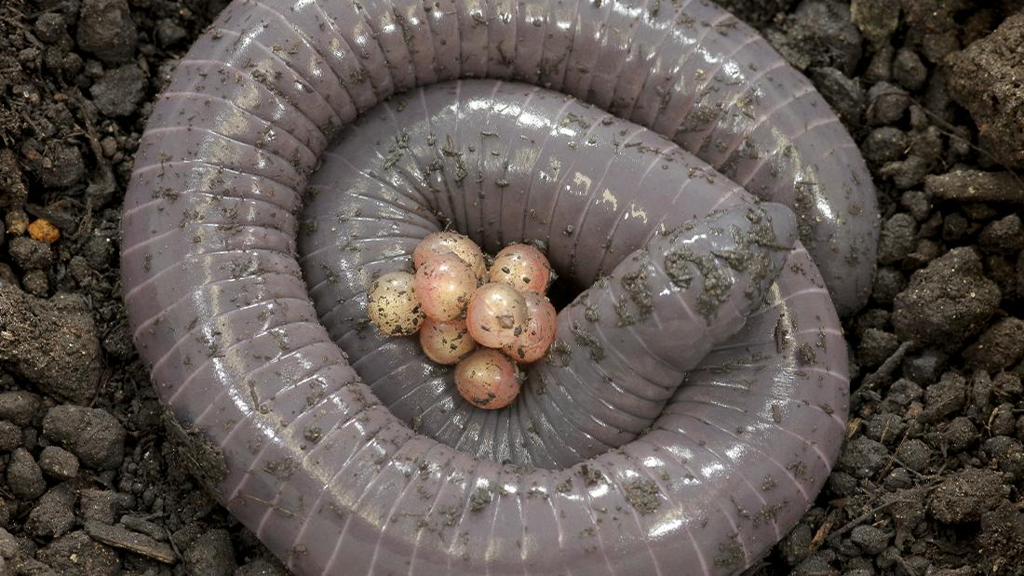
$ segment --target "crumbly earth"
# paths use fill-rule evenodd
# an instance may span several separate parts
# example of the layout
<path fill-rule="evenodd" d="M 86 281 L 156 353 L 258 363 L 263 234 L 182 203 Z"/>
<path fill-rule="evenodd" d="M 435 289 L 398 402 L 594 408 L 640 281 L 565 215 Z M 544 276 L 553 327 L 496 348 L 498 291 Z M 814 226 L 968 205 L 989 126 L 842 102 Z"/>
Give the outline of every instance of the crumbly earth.
<path fill-rule="evenodd" d="M 992 119 L 1020 119 L 1024 88 L 1003 72 L 1020 63 L 1019 25 L 989 37 L 1024 1 L 970 2 L 966 0 L 724 0 L 738 14 L 757 24 L 784 54 L 814 80 L 859 142 L 878 182 L 883 221 L 880 267 L 869 306 L 846 322 L 855 374 L 849 435 L 841 460 L 811 512 L 751 573 L 755 575 L 1024 575 L 1024 384 L 1024 230 L 1018 210 L 1024 202 L 1024 181 L 1007 168 L 1006 141 L 1022 133 Z M 119 292 L 117 254 L 121 203 L 137 143 L 153 100 L 179 57 L 225 3 L 220 0 L 5 0 L 0 3 L 0 574 L 270 575 L 287 573 L 256 539 L 212 500 L 202 488 L 223 470 L 216 448 L 194 441 L 196 435 L 170 424 L 133 349 Z M 988 92 L 963 69 L 978 63 L 997 92 Z M 636 486 L 634 500 L 641 511 L 653 504 L 643 486 Z M 964 57 L 957 52 L 978 41 Z"/>

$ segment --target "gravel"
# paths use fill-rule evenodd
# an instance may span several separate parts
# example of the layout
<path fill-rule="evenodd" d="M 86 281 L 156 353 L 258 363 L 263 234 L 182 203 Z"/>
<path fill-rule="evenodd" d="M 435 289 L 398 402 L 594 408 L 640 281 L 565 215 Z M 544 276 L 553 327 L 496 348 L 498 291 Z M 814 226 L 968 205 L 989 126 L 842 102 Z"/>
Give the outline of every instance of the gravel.
<path fill-rule="evenodd" d="M 951 73 L 949 87 L 951 95 L 962 105 L 970 111 L 979 127 L 980 143 L 1009 168 L 1024 168 L 1024 58 L 1024 51 L 1019 50 L 1024 43 L 1024 12 L 1007 19 L 993 34 L 974 43 L 965 50 L 950 57 Z"/>
<path fill-rule="evenodd" d="M 1009 494 L 1009 488 L 1004 482 L 1002 475 L 994 471 L 969 468 L 943 481 L 933 492 L 929 505 L 929 511 L 939 521 L 945 523 L 956 523 L 979 520 L 982 513 L 995 507 L 1001 499 Z"/>
<path fill-rule="evenodd" d="M 209 531 L 198 538 L 189 546 L 184 555 L 187 568 L 192 574 L 200 574 L 212 576 L 232 576 L 237 566 L 234 556 L 230 536 L 227 531 L 218 529 Z"/>
<path fill-rule="evenodd" d="M 99 111 L 106 116 L 112 117 L 129 116 L 135 111 L 145 95 L 148 82 L 145 73 L 134 64 L 128 64 L 106 72 L 90 89 L 94 103 Z"/>
<path fill-rule="evenodd" d="M 110 469 L 119 467 L 124 456 L 125 431 L 120 422 L 106 411 L 70 405 L 62 405 L 50 409 L 42 422 L 44 435 L 51 440 L 58 443 L 78 457 L 83 465 L 96 469 Z"/>
<path fill-rule="evenodd" d="M 42 299 L 26 294 L 9 284 L 0 282 L 0 364 L 6 365 L 12 373 L 32 383 L 41 390 L 57 398 L 85 404 L 94 397 L 102 368 L 101 350 L 94 319 L 88 302 L 80 295 L 61 294 L 49 299 Z"/>
<path fill-rule="evenodd" d="M 11 454 L 10 459 L 7 465 L 6 476 L 7 484 L 12 494 L 21 500 L 34 500 L 43 494 L 46 489 L 46 484 L 40 468 L 29 451 L 24 448 L 16 448 Z"/>
<path fill-rule="evenodd" d="M 1001 299 L 1001 294 L 996 283 L 984 276 L 982 261 L 972 248 L 956 248 L 929 263 L 926 268 L 914 272 L 907 289 L 896 296 L 893 305 L 893 323 L 900 340 L 910 340 L 924 344 L 933 344 L 946 349 L 955 349 L 980 332 L 995 314 Z"/>
<path fill-rule="evenodd" d="M 126 0 L 82 0 L 77 32 L 77 44 L 83 50 L 91 53 L 104 62 L 115 63 L 129 60 L 134 54 L 137 42 L 137 34 L 136 27 L 131 15 L 131 11 Z"/>

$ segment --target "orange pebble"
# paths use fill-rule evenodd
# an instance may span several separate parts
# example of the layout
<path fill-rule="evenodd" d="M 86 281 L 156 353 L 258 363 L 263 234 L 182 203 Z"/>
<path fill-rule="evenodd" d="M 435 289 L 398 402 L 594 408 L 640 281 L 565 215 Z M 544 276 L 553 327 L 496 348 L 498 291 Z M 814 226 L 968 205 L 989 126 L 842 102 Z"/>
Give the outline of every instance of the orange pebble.
<path fill-rule="evenodd" d="M 456 367 L 455 382 L 460 395 L 468 402 L 477 407 L 489 410 L 504 408 L 510 404 L 520 392 L 521 386 L 520 374 L 514 362 L 497 350 L 483 349 L 474 353 L 460 362 Z"/>
<path fill-rule="evenodd" d="M 422 325 L 419 333 L 420 343 L 424 352 L 432 361 L 444 365 L 452 365 L 457 363 L 468 354 L 477 348 L 477 343 L 469 334 L 464 320 L 441 321 L 432 319 L 428 317 Z"/>
<path fill-rule="evenodd" d="M 522 294 L 506 284 L 489 283 L 478 288 L 470 301 L 466 316 L 467 327 L 471 336 L 481 345 L 491 348 L 500 348 L 514 343 L 527 327 L 528 314 L 525 300 Z"/>
<path fill-rule="evenodd" d="M 455 232 L 445 231 L 428 234 L 419 244 L 414 251 L 413 258 L 415 268 L 419 269 L 422 264 L 433 255 L 451 252 L 467 263 L 480 281 L 484 281 L 487 275 L 486 262 L 483 253 L 477 244 L 468 237 Z"/>
<path fill-rule="evenodd" d="M 557 322 L 557 313 L 554 307 L 546 297 L 529 291 L 523 296 L 526 302 L 528 315 L 527 327 L 513 344 L 503 347 L 504 352 L 519 363 L 532 363 L 544 357 L 556 334 Z"/>
<path fill-rule="evenodd" d="M 528 244 L 514 244 L 503 249 L 497 254 L 489 273 L 490 282 L 499 282 L 507 284 L 522 292 L 535 292 L 543 295 L 546 291 L 551 278 L 551 267 L 545 255 L 537 248 Z"/>
<path fill-rule="evenodd" d="M 47 220 L 39 218 L 28 225 L 28 232 L 31 238 L 41 242 L 50 243 L 57 241 L 60 237 L 60 230 Z"/>
<path fill-rule="evenodd" d="M 424 261 L 417 269 L 414 286 L 415 293 L 421 304 L 424 312 L 428 317 L 438 320 L 452 320 L 461 316 L 477 288 L 477 279 L 471 267 L 453 253 L 449 252 L 444 254 L 437 254 Z"/>

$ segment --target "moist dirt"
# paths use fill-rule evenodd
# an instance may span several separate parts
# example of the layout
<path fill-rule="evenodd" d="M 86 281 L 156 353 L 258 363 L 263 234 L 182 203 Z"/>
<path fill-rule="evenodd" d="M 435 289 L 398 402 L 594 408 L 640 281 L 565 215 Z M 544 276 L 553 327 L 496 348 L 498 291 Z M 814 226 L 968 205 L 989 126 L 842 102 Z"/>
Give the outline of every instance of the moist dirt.
<path fill-rule="evenodd" d="M 854 375 L 848 439 L 838 464 L 812 509 L 750 574 L 957 576 L 1024 574 L 1024 241 L 1021 136 L 1024 132 L 1024 2 L 949 0 L 728 0 L 723 3 L 757 27 L 785 57 L 813 80 L 859 143 L 878 184 L 882 221 L 878 271 L 869 305 L 846 322 Z M 3 0 L 0 4 L 0 574 L 281 575 L 288 573 L 251 534 L 220 507 L 203 488 L 224 472 L 217 449 L 189 440 L 198 433 L 175 426 L 157 401 L 144 366 L 135 353 L 120 294 L 118 263 L 120 212 L 136 149 L 154 100 L 185 50 L 224 5 L 223 0 Z M 655 495 L 638 485 L 631 501 L 642 511 L 656 505 Z"/>

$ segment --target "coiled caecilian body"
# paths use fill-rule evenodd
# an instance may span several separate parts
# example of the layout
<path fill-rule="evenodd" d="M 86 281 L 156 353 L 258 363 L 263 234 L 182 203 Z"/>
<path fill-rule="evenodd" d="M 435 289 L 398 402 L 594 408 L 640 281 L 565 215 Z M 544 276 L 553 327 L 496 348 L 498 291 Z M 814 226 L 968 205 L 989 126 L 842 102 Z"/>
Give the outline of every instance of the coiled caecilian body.
<path fill-rule="evenodd" d="M 839 451 L 847 409 L 846 350 L 835 311 L 852 312 L 867 298 L 877 238 L 875 192 L 855 146 L 819 95 L 748 27 L 707 2 L 353 2 L 346 0 L 262 1 L 232 3 L 181 62 L 155 108 L 140 147 L 125 209 L 122 275 L 135 340 L 162 397 L 184 425 L 202 431 L 222 453 L 227 468 L 216 488 L 227 507 L 298 574 L 734 573 L 753 563 L 796 522 L 820 489 Z M 530 368 L 522 399 L 504 411 L 472 411 L 452 392 L 449 373 L 425 361 L 408 339 L 384 339 L 365 326 L 365 289 L 376 272 L 402 268 L 419 238 L 445 226 L 455 226 L 492 251 L 512 241 L 543 241 L 558 272 L 589 288 L 559 314 L 558 341 L 547 359 Z M 752 195 L 789 206 L 793 213 L 755 201 Z"/>

